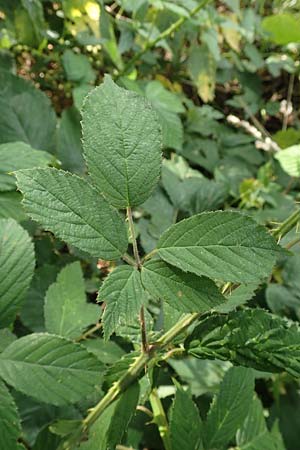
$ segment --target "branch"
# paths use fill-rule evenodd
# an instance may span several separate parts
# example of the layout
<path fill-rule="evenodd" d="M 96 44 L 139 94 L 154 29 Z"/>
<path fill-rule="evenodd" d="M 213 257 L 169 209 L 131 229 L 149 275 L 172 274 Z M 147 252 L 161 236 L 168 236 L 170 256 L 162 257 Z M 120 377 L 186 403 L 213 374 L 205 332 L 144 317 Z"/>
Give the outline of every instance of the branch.
<path fill-rule="evenodd" d="M 186 315 L 169 330 L 158 339 L 157 342 L 151 345 L 148 352 L 144 352 L 139 355 L 134 362 L 117 382 L 113 384 L 109 390 L 96 406 L 89 410 L 89 413 L 83 421 L 82 426 L 77 432 L 66 441 L 63 444 L 61 448 L 65 450 L 73 450 L 84 434 L 88 433 L 89 429 L 102 414 L 106 408 L 116 400 L 131 384 L 137 380 L 140 374 L 148 363 L 156 357 L 156 352 L 165 348 L 177 336 L 183 332 L 202 315 L 199 313 L 195 313 Z"/>

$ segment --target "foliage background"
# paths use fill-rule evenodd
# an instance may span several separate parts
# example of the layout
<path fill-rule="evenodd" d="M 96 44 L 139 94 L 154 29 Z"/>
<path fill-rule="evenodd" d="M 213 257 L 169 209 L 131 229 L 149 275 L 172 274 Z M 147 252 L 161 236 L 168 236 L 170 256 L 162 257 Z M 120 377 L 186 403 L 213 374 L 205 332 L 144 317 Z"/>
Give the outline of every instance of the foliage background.
<path fill-rule="evenodd" d="M 299 198 L 300 156 L 299 99 L 299 52 L 300 38 L 299 1 L 243 1 L 235 0 L 203 2 L 202 8 L 194 14 L 199 2 L 192 0 L 172 1 L 154 0 L 118 1 L 68 0 L 60 2 L 32 0 L 0 0 L 0 218 L 11 218 L 22 224 L 33 238 L 36 258 L 35 274 L 14 323 L 0 331 L 2 350 L 17 337 L 45 330 L 44 300 L 62 268 L 70 268 L 71 282 L 77 281 L 76 291 L 81 293 L 78 304 L 82 309 L 86 294 L 89 308 L 81 325 L 82 331 L 96 323 L 102 309 L 95 305 L 98 288 L 115 264 L 98 260 L 60 241 L 28 219 L 21 205 L 21 196 L 8 173 L 21 168 L 50 164 L 84 177 L 87 175 L 82 152 L 80 113 L 84 98 L 91 89 L 102 82 L 105 73 L 111 74 L 118 84 L 147 98 L 157 112 L 163 131 L 164 160 L 160 185 L 148 200 L 133 212 L 141 254 L 148 253 L 154 248 L 161 233 L 178 220 L 205 211 L 232 208 L 244 211 L 269 228 L 282 221 L 294 211 Z M 189 387 L 203 417 L 230 363 L 189 358 L 172 359 L 155 370 L 155 378 L 165 409 L 169 409 L 174 391 L 172 378 Z M 255 384 L 269 427 L 278 422 L 283 439 L 285 448 L 295 450 L 299 447 L 299 382 L 289 375 L 256 372 Z M 258 289 L 248 305 L 262 307 L 280 316 L 298 321 L 300 316 L 300 258 L 298 229 L 292 229 L 282 242 L 293 247 L 293 256 L 281 258 L 270 280 Z M 60 438 L 49 430 L 49 424 L 60 418 L 76 419 L 99 398 L 101 392 L 71 407 L 49 407 L 13 390 L 13 395 L 22 420 L 21 442 L 30 449 L 55 450 Z M 104 344 L 101 332 L 95 328 L 93 338 L 82 342 L 107 365 L 114 363 L 139 340 L 136 329 L 120 330 L 109 343 Z M 143 411 L 138 411 L 130 424 L 124 444 L 136 448 L 163 448 L 158 431 Z M 160 305 L 153 301 L 149 306 L 153 331 L 161 328 L 163 319 Z M 6 158 L 11 148 L 7 143 L 20 142 L 15 160 Z M 80 327 L 77 323 L 73 330 L 68 328 L 69 336 L 81 339 Z M 27 157 L 24 143 L 39 151 Z M 166 310 L 164 320 L 175 320 Z M 283 152 L 292 146 L 296 146 L 291 154 Z"/>

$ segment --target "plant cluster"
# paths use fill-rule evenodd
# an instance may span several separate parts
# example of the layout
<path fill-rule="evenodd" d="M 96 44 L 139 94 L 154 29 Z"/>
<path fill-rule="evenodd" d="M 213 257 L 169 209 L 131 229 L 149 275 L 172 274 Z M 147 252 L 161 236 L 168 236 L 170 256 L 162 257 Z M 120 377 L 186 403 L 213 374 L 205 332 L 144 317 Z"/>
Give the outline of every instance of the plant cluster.
<path fill-rule="evenodd" d="M 300 135 L 298 105 L 300 32 L 297 5 L 261 2 L 179 0 L 175 2 L 152 0 L 126 1 L 65 0 L 61 2 L 16 0 L 0 0 L 0 450 L 123 450 L 147 448 L 158 450 L 296 450 L 298 444 L 300 355 L 299 232 Z"/>

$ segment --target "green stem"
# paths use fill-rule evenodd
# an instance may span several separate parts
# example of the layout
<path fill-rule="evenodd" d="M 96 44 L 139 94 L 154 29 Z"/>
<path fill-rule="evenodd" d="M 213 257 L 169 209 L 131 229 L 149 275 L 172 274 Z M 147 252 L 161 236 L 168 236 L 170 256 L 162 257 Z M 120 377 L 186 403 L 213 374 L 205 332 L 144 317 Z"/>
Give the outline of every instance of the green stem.
<path fill-rule="evenodd" d="M 135 234 L 134 224 L 132 215 L 132 211 L 130 207 L 127 207 L 127 215 L 129 226 L 132 242 L 134 256 L 138 270 L 139 269 L 141 268 L 141 262 L 138 250 L 137 242 Z"/>
<path fill-rule="evenodd" d="M 132 211 L 130 207 L 127 207 L 127 214 L 129 225 L 132 240 L 133 250 L 137 268 L 140 270 L 142 266 L 142 264 L 139 253 L 136 239 L 133 219 L 132 215 Z M 148 352 L 148 346 L 146 328 L 145 315 L 144 310 L 144 306 L 142 305 L 140 309 L 139 317 L 141 333 L 142 343 L 142 351 L 144 352 Z"/>
<path fill-rule="evenodd" d="M 202 8 L 208 4 L 212 0 L 202 0 L 190 13 L 188 17 L 186 16 L 182 17 L 175 22 L 169 27 L 161 33 L 154 39 L 147 42 L 143 49 L 135 54 L 131 60 L 126 64 L 123 70 L 119 72 L 118 77 L 119 77 L 127 73 L 134 63 L 142 57 L 145 53 L 156 45 L 160 41 L 166 38 L 176 31 L 189 19 L 196 15 Z"/>
<path fill-rule="evenodd" d="M 149 351 L 141 353 L 134 362 L 117 382 L 113 384 L 109 390 L 96 406 L 89 410 L 89 413 L 83 421 L 83 426 L 82 433 L 87 433 L 96 420 L 101 416 L 105 409 L 117 399 L 138 377 L 148 363 L 155 358 L 157 350 L 162 350 L 177 336 L 186 330 L 186 328 L 200 317 L 200 313 L 196 313 L 192 314 L 189 314 L 185 316 L 159 339 L 149 347 Z M 74 436 L 70 436 L 70 440 L 65 441 L 62 448 L 65 450 L 74 450 Z M 76 437 L 79 441 L 80 436 L 76 435 Z"/>
<path fill-rule="evenodd" d="M 152 408 L 153 414 L 153 421 L 157 426 L 162 440 L 165 448 L 165 450 L 172 450 L 171 442 L 170 437 L 169 427 L 168 423 L 162 403 L 158 395 L 157 389 L 155 387 L 149 396 L 149 400 Z"/>
<path fill-rule="evenodd" d="M 122 259 L 130 265 L 135 266 L 136 264 L 135 258 L 134 260 L 130 255 L 129 256 L 126 252 L 122 257 Z"/>
<path fill-rule="evenodd" d="M 74 340 L 77 342 L 79 342 L 86 339 L 90 336 L 94 334 L 94 333 L 102 328 L 103 324 L 102 322 L 98 322 L 97 324 L 85 332 L 76 339 Z"/>
<path fill-rule="evenodd" d="M 276 229 L 272 231 L 272 236 L 279 241 L 293 228 L 295 227 L 300 220 L 300 210 L 298 209 L 293 213 Z"/>

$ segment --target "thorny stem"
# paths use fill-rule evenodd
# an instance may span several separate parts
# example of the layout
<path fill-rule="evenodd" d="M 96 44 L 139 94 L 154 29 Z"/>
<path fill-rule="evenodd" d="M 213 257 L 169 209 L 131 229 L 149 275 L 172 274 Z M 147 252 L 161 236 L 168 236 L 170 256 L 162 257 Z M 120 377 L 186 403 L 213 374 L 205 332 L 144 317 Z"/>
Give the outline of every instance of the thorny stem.
<path fill-rule="evenodd" d="M 156 388 L 154 388 L 150 394 L 149 399 L 152 408 L 153 414 L 153 421 L 157 426 L 162 440 L 164 445 L 165 450 L 172 450 L 170 436 L 169 426 L 164 409 L 159 396 Z"/>
<path fill-rule="evenodd" d="M 132 211 L 130 207 L 127 207 L 127 215 L 132 241 L 134 257 L 135 257 L 136 265 L 139 271 L 141 269 L 142 265 L 139 253 L 136 239 L 134 226 L 132 214 Z M 148 351 L 148 346 L 146 328 L 144 308 L 143 304 L 140 309 L 139 318 L 141 331 L 142 345 L 142 349 L 143 353 Z"/>
<path fill-rule="evenodd" d="M 149 345 L 148 352 L 143 352 L 136 358 L 134 362 L 117 382 L 113 384 L 107 393 L 96 406 L 89 410 L 89 413 L 83 421 L 82 426 L 75 434 L 62 444 L 61 448 L 65 450 L 73 450 L 75 444 L 80 441 L 82 434 L 87 433 L 96 420 L 101 416 L 105 409 L 117 399 L 138 377 L 148 363 L 155 358 L 157 351 L 165 349 L 176 337 L 184 332 L 187 328 L 201 317 L 201 313 L 195 313 L 191 314 L 187 314 L 165 333 L 154 343 Z M 300 210 L 297 210 L 289 217 L 275 230 L 272 233 L 275 238 L 281 238 L 286 234 L 297 224 L 300 219 Z M 165 359 L 163 355 L 161 359 Z"/>
<path fill-rule="evenodd" d="M 114 383 L 107 393 L 96 406 L 89 410 L 89 412 L 85 419 L 83 420 L 82 427 L 76 435 L 71 437 L 65 442 L 61 448 L 65 450 L 73 450 L 75 445 L 80 439 L 82 434 L 87 433 L 91 427 L 109 405 L 113 403 L 138 377 L 144 368 L 146 364 L 155 358 L 157 350 L 163 350 L 174 338 L 182 333 L 194 322 L 200 317 L 201 313 L 187 314 L 180 320 L 169 330 L 158 339 L 157 342 L 149 346 L 149 351 L 141 353 L 135 360 L 134 362 L 117 382 Z"/>
<path fill-rule="evenodd" d="M 127 73 L 129 69 L 133 66 L 134 63 L 142 57 L 145 53 L 156 45 L 160 41 L 168 37 L 173 33 L 179 29 L 186 21 L 194 16 L 205 6 L 211 1 L 209 0 L 202 0 L 190 13 L 190 15 L 182 17 L 175 22 L 171 25 L 154 39 L 147 42 L 143 49 L 135 54 L 131 60 L 127 63 L 122 71 L 118 73 L 117 78 Z"/>

